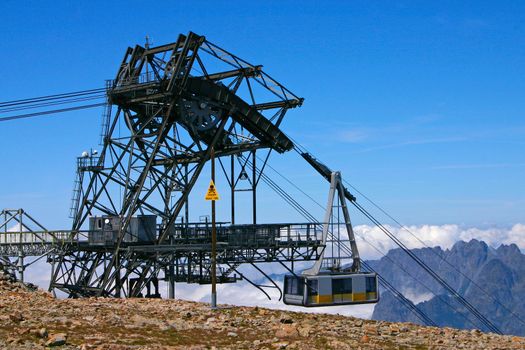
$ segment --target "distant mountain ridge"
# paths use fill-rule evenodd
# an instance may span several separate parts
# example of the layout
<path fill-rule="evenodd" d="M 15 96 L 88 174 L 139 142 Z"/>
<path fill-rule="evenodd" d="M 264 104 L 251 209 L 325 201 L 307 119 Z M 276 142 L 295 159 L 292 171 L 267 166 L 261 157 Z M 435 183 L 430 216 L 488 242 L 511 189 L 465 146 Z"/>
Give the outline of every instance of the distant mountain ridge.
<path fill-rule="evenodd" d="M 503 332 L 508 334 L 525 335 L 525 256 L 515 244 L 502 245 L 496 249 L 488 246 L 485 242 L 473 239 L 469 242 L 459 241 L 450 249 L 443 250 L 439 247 L 415 249 L 411 250 L 442 277 Z M 409 298 L 435 322 L 440 326 L 484 329 L 477 320 L 473 317 L 452 297 L 405 253 L 400 249 L 395 249 L 379 260 L 369 261 L 369 265 Z M 372 319 L 399 322 L 404 321 L 421 323 L 417 317 L 397 301 L 391 293 L 384 292 L 372 315 Z M 464 276 L 457 272 L 454 267 L 460 271 Z M 411 275 L 421 283 L 416 282 Z M 447 262 L 443 261 L 440 256 L 444 258 Z M 451 305 L 456 311 L 446 304 Z"/>

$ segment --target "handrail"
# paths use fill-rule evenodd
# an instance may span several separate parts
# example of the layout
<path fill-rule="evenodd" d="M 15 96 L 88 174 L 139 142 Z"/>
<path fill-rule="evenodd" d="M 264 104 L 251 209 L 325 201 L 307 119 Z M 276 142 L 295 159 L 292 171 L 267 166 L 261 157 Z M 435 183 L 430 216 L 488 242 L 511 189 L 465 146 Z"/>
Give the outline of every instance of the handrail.
<path fill-rule="evenodd" d="M 47 244 L 70 243 L 77 243 L 83 241 L 87 241 L 88 231 L 80 231 L 76 232 L 63 230 L 59 230 L 55 231 L 36 231 L 14 232 L 0 232 L 0 245 L 12 245 L 29 244 L 33 245 L 38 244 Z"/>

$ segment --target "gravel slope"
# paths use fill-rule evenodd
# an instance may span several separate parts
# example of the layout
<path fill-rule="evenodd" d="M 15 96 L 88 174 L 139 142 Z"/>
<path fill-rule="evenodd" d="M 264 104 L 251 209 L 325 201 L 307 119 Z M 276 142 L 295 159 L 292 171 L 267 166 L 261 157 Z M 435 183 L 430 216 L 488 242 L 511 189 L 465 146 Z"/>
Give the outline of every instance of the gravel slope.
<path fill-rule="evenodd" d="M 464 331 L 448 328 L 423 327 L 407 323 L 394 323 L 364 320 L 345 316 L 300 313 L 249 307 L 238 307 L 223 305 L 217 310 L 210 310 L 207 304 L 176 300 L 126 299 L 106 299 L 98 298 L 57 300 L 44 291 L 32 291 L 0 272 L 0 349 L 37 349 L 52 346 L 62 349 L 185 349 L 236 348 L 255 349 L 358 349 L 448 349 L 452 348 L 473 349 L 525 349 L 525 338 L 490 334 L 477 331 Z"/>

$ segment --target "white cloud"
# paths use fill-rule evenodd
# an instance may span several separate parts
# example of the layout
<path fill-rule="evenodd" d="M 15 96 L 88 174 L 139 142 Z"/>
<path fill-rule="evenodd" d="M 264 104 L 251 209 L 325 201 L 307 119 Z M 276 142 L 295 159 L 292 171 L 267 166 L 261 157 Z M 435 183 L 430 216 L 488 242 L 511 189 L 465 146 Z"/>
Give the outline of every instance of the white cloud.
<path fill-rule="evenodd" d="M 13 233 L 19 232 L 30 231 L 30 229 L 25 225 L 20 224 L 22 223 L 16 223 L 16 224 L 12 226 L 7 229 L 7 232 L 15 232 Z"/>
<path fill-rule="evenodd" d="M 516 244 L 521 250 L 525 250 L 525 225 L 518 223 L 511 227 L 507 228 L 487 228 L 465 227 L 453 224 L 435 225 L 407 226 L 410 233 L 400 228 L 386 225 L 384 226 L 398 238 L 409 248 L 421 248 L 425 246 L 433 247 L 438 246 L 444 249 L 449 249 L 458 241 L 469 241 L 472 239 L 484 240 L 488 245 L 496 248 L 502 244 Z M 359 225 L 354 228 L 362 259 L 378 259 L 389 250 L 397 247 L 394 242 L 387 237 L 378 227 L 365 225 Z M 374 247 L 381 251 L 380 254 Z"/>
<path fill-rule="evenodd" d="M 363 129 L 351 129 L 353 130 L 348 130 L 340 131 L 339 134 L 339 139 L 344 142 L 353 143 L 357 143 L 362 141 L 368 138 L 368 132 Z"/>
<path fill-rule="evenodd" d="M 404 295 L 404 296 L 415 304 L 418 304 L 422 302 L 427 301 L 431 299 L 435 296 L 434 294 L 430 292 L 424 293 L 420 293 L 413 289 L 409 288 L 405 288 L 399 291 Z"/>
<path fill-rule="evenodd" d="M 409 140 L 401 142 L 390 143 L 377 146 L 374 146 L 362 149 L 353 153 L 365 153 L 373 151 L 404 147 L 408 146 L 421 145 L 433 144 L 452 143 L 462 142 L 468 140 L 467 138 L 463 137 L 453 137 L 431 138 Z"/>
<path fill-rule="evenodd" d="M 517 225 L 516 223 L 508 233 L 507 237 L 503 241 L 503 243 L 508 244 L 515 243 L 521 250 L 525 249 L 525 224 L 522 224 L 518 223 Z"/>
<path fill-rule="evenodd" d="M 260 291 L 246 282 L 239 282 L 235 284 L 229 284 L 219 285 L 217 290 L 218 304 L 227 304 L 243 306 L 256 306 L 274 309 L 319 313 L 337 314 L 365 318 L 370 318 L 373 311 L 373 305 L 338 306 L 334 307 L 326 307 L 308 308 L 286 305 L 281 301 L 278 300 L 279 294 L 276 289 L 265 289 L 272 298 L 271 301 Z M 176 297 L 181 299 L 205 302 L 210 302 L 211 288 L 209 285 L 198 285 L 181 283 L 176 285 Z M 279 284 L 282 289 L 282 281 L 279 281 Z"/>
<path fill-rule="evenodd" d="M 41 289 L 47 290 L 49 286 L 50 277 L 51 271 L 51 265 L 46 262 L 46 258 L 44 258 L 28 266 L 24 272 L 24 281 L 32 283 L 38 285 Z M 26 258 L 25 263 L 26 264 L 33 262 L 34 258 Z"/>
<path fill-rule="evenodd" d="M 484 164 L 454 164 L 450 165 L 434 166 L 430 169 L 441 170 L 465 169 L 473 169 L 496 168 L 502 168 L 521 167 L 525 166 L 525 163 L 488 163 Z"/>

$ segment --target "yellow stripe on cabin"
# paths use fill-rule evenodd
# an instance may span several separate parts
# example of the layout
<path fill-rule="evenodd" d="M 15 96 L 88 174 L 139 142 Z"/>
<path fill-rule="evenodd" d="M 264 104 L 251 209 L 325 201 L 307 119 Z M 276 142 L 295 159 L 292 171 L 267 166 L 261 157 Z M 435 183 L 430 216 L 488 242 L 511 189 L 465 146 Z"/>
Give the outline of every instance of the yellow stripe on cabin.
<path fill-rule="evenodd" d="M 366 299 L 366 293 L 353 293 L 353 301 L 365 301 Z"/>
<path fill-rule="evenodd" d="M 343 294 L 333 294 L 333 299 L 334 301 L 338 300 L 336 301 L 341 301 L 343 298 Z"/>
<path fill-rule="evenodd" d="M 319 295 L 319 303 L 331 303 L 333 300 L 333 298 L 331 294 L 329 295 Z"/>
<path fill-rule="evenodd" d="M 367 293 L 366 294 L 367 300 L 372 300 L 377 299 L 377 293 L 375 292 L 369 292 Z"/>
<path fill-rule="evenodd" d="M 333 297 L 334 302 L 341 302 L 352 301 L 352 294 L 350 293 L 343 293 L 339 294 L 334 294 Z"/>

